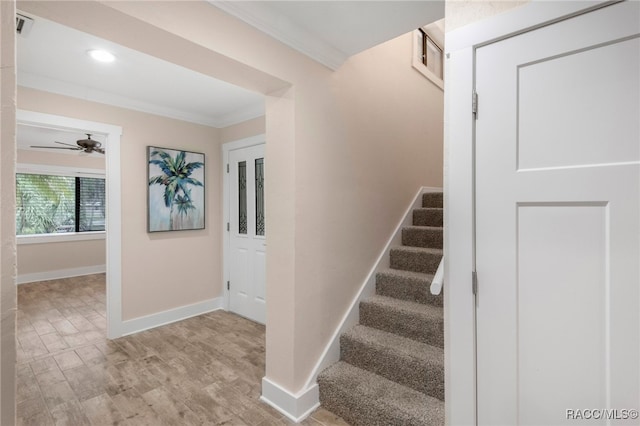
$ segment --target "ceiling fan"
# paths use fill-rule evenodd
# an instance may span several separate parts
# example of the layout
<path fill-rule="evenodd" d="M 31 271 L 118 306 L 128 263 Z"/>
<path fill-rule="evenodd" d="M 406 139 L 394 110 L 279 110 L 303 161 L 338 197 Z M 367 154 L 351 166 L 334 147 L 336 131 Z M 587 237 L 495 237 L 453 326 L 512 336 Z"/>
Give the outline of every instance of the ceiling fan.
<path fill-rule="evenodd" d="M 62 142 L 54 141 L 55 143 L 68 146 L 68 147 L 39 146 L 30 146 L 33 148 L 58 149 L 62 149 L 80 151 L 87 153 L 97 152 L 98 153 L 104 154 L 105 152 L 104 148 L 101 147 L 102 144 L 98 141 L 91 139 L 91 134 L 87 133 L 87 139 L 81 139 L 76 141 L 77 146 L 70 144 Z"/>

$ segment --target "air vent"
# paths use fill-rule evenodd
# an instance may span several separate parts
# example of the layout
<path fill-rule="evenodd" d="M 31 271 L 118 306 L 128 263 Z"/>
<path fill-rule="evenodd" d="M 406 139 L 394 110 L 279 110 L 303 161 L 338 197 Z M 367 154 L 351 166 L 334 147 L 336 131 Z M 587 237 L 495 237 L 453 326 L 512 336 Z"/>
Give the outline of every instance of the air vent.
<path fill-rule="evenodd" d="M 26 36 L 32 28 L 34 21 L 33 19 L 21 14 L 16 14 L 16 30 L 19 35 Z"/>

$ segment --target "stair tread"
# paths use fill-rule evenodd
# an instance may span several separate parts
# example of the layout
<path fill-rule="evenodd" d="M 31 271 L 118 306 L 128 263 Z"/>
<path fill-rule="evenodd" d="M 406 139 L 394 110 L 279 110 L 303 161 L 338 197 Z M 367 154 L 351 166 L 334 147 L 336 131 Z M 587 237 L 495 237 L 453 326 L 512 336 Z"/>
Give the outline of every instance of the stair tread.
<path fill-rule="evenodd" d="M 443 325 L 444 321 L 443 308 L 438 306 L 378 295 L 374 295 L 365 299 L 360 302 L 360 323 L 367 326 L 390 332 L 418 341 L 442 348 L 444 347 Z"/>
<path fill-rule="evenodd" d="M 368 303 L 380 305 L 391 309 L 405 311 L 420 317 L 439 318 L 443 318 L 443 309 L 442 307 L 425 304 L 381 295 L 373 295 L 363 300 L 361 303 Z"/>
<path fill-rule="evenodd" d="M 391 247 L 392 252 L 393 251 L 402 251 L 420 253 L 428 253 L 433 254 L 440 255 L 444 254 L 442 249 L 430 248 L 407 246 L 401 245 L 403 246 L 395 246 Z"/>
<path fill-rule="evenodd" d="M 444 369 L 444 350 L 440 348 L 389 332 L 358 324 L 354 326 L 345 332 L 344 336 L 358 341 L 387 349 L 400 354 L 405 357 L 413 358 L 425 363 L 436 364 L 440 364 Z"/>
<path fill-rule="evenodd" d="M 426 284 L 430 285 L 433 279 L 434 275 L 432 274 L 404 270 L 388 268 L 378 271 L 378 274 L 398 276 L 398 277 L 405 278 L 422 281 Z"/>
<path fill-rule="evenodd" d="M 422 197 L 422 207 L 430 207 L 443 208 L 443 192 L 425 192 Z"/>
<path fill-rule="evenodd" d="M 418 226 L 431 226 L 442 227 L 444 222 L 444 209 L 439 207 L 424 207 L 420 208 L 415 208 L 412 213 L 412 224 Z"/>
<path fill-rule="evenodd" d="M 430 286 L 434 276 L 433 274 L 396 269 L 389 268 L 378 271 L 376 275 L 376 294 L 393 298 L 412 301 L 417 303 L 426 304 L 432 304 L 438 306 L 443 306 L 442 295 L 432 295 L 430 292 Z"/>
<path fill-rule="evenodd" d="M 442 248 L 434 248 L 422 247 L 411 245 L 394 246 L 390 250 L 390 265 L 391 269 L 406 270 L 425 273 L 435 273 L 443 253 Z"/>
<path fill-rule="evenodd" d="M 442 231 L 444 227 L 438 226 L 434 226 L 414 225 L 407 225 L 409 226 L 404 226 L 403 229 L 412 230 L 410 229 L 421 230 L 425 230 Z"/>
<path fill-rule="evenodd" d="M 428 395 L 440 399 L 444 399 L 444 350 L 440 348 L 396 334 L 392 330 L 386 331 L 362 325 L 357 325 L 344 332 L 340 339 L 340 359 L 351 364 Z"/>
<path fill-rule="evenodd" d="M 378 425 L 387 424 L 391 421 L 395 424 L 414 425 L 439 425 L 444 424 L 444 402 L 415 390 L 344 362 L 340 361 L 322 372 L 318 378 L 320 383 L 334 384 L 356 401 L 345 401 L 343 392 L 334 396 L 335 390 L 325 388 L 325 392 L 321 392 L 321 401 L 329 410 L 341 407 L 331 407 L 332 404 L 341 405 L 344 412 L 337 413 L 344 416 L 349 414 L 349 406 L 357 408 L 370 418 L 357 419 L 358 424 Z M 347 422 L 355 420 L 350 419 L 346 418 Z"/>

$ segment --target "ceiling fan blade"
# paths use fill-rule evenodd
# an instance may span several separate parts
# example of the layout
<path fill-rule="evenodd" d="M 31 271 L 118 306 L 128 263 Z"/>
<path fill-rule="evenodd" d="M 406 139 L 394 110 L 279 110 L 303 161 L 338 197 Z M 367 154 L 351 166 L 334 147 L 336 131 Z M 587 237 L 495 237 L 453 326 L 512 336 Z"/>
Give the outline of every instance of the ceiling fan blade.
<path fill-rule="evenodd" d="M 54 143 L 61 144 L 61 145 L 65 145 L 70 146 L 75 148 L 73 149 L 82 149 L 76 145 L 66 143 L 57 141 L 54 141 Z"/>
<path fill-rule="evenodd" d="M 105 154 L 105 150 L 102 148 L 94 148 L 93 152 L 97 152 L 101 154 Z"/>
<path fill-rule="evenodd" d="M 78 148 L 74 148 L 68 147 L 70 148 L 62 147 L 61 147 L 43 146 L 29 146 L 32 148 L 36 148 L 53 149 L 57 149 L 74 150 L 78 150 Z"/>

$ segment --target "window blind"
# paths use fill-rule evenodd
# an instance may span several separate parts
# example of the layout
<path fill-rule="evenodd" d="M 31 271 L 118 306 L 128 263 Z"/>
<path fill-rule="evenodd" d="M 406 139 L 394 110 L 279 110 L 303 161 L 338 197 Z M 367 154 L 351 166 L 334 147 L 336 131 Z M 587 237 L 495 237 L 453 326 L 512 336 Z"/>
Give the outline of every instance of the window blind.
<path fill-rule="evenodd" d="M 21 235 L 92 231 L 105 231 L 105 179 L 36 174 L 18 173 L 16 177 L 16 234 Z"/>

